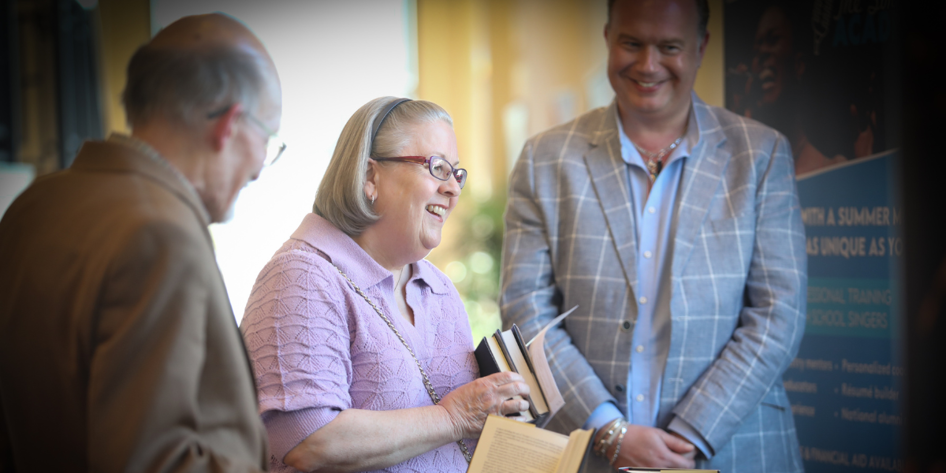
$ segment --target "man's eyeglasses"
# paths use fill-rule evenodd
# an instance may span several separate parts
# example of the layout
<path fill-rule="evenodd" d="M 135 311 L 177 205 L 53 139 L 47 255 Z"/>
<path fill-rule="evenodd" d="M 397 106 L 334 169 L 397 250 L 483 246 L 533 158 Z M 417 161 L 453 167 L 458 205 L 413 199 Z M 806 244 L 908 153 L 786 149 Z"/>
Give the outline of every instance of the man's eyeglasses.
<path fill-rule="evenodd" d="M 421 156 L 404 156 L 402 157 L 378 157 L 370 158 L 376 161 L 411 162 L 422 165 L 427 165 L 430 173 L 434 178 L 443 181 L 447 181 L 451 175 L 456 179 L 457 183 L 462 190 L 467 180 L 467 170 L 460 168 L 455 168 L 447 161 L 443 158 L 438 156 L 425 157 Z"/>
<path fill-rule="evenodd" d="M 263 163 L 264 168 L 273 164 L 281 157 L 287 147 L 286 143 L 274 132 L 269 129 L 259 119 L 248 113 L 242 114 L 263 131 L 267 136 L 267 143 L 266 156 Z M 227 112 L 233 106 L 231 105 L 224 108 L 208 114 L 207 119 L 215 119 Z"/>

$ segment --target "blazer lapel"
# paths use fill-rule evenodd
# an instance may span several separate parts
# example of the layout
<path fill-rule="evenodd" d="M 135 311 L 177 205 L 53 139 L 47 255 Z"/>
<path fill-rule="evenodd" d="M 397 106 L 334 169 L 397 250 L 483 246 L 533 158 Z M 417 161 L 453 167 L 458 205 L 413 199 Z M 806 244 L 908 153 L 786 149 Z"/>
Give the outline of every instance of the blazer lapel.
<path fill-rule="evenodd" d="M 697 233 L 704 223 L 710 204 L 724 177 L 724 172 L 732 153 L 721 145 L 725 142 L 725 135 L 721 132 L 719 122 L 706 105 L 693 93 L 693 107 L 700 133 L 699 142 L 685 166 L 681 184 L 672 262 L 672 276 L 679 279 L 693 250 Z"/>
<path fill-rule="evenodd" d="M 592 143 L 592 148 L 583 157 L 589 173 L 594 191 L 604 213 L 610 235 L 618 255 L 622 271 L 633 292 L 637 292 L 635 219 L 633 213 L 628 186 L 626 163 L 622 160 L 619 136 L 615 116 L 617 102 L 613 102 L 606 112 L 604 120 Z"/>

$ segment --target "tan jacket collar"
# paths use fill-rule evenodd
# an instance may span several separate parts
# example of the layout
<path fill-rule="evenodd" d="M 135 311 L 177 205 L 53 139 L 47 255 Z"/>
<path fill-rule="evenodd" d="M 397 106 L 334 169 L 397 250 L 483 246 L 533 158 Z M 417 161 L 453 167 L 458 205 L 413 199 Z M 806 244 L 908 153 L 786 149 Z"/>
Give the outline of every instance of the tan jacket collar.
<path fill-rule="evenodd" d="M 174 194 L 193 209 L 205 226 L 211 224 L 209 214 L 195 189 L 184 177 L 156 152 L 152 156 L 141 147 L 130 145 L 121 139 L 104 141 L 88 141 L 84 143 L 70 169 L 77 172 L 106 172 L 139 174 L 157 183 Z M 125 140 L 131 139 L 124 136 Z"/>

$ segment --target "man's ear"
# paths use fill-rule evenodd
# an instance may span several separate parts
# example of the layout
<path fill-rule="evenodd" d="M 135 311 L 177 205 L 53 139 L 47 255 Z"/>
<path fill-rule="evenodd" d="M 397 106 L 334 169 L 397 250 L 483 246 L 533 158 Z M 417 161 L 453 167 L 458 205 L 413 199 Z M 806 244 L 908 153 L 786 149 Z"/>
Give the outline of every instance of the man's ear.
<path fill-rule="evenodd" d="M 234 135 L 237 122 L 243 112 L 242 104 L 237 103 L 215 118 L 211 130 L 211 138 L 214 151 L 220 151 L 225 148 L 230 138 Z"/>
<path fill-rule="evenodd" d="M 698 49 L 698 53 L 701 64 L 701 62 L 706 50 L 708 43 L 710 39 L 710 32 L 706 31 L 701 41 Z"/>

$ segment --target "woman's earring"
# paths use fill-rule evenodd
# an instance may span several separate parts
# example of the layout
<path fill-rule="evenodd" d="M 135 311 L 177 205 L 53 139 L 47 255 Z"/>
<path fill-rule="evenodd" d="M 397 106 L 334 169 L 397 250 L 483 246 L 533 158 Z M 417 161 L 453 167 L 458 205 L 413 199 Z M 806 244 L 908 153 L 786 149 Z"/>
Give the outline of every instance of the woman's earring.
<path fill-rule="evenodd" d="M 374 205 L 375 201 L 377 196 L 375 195 L 376 196 L 372 196 L 370 200 L 372 205 Z"/>

